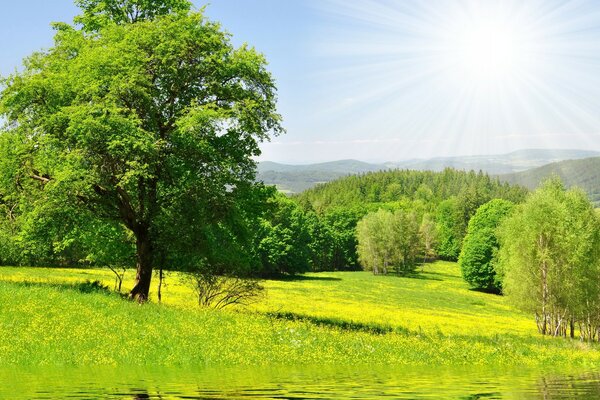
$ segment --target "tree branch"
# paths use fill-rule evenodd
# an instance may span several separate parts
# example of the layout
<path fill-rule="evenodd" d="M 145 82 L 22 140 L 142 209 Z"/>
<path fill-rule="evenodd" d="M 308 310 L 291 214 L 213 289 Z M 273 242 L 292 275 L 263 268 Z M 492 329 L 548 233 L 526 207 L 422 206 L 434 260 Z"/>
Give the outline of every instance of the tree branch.
<path fill-rule="evenodd" d="M 31 177 L 32 179 L 37 180 L 43 183 L 44 185 L 50 182 L 52 180 L 48 177 L 39 175 L 35 173 L 31 175 Z"/>

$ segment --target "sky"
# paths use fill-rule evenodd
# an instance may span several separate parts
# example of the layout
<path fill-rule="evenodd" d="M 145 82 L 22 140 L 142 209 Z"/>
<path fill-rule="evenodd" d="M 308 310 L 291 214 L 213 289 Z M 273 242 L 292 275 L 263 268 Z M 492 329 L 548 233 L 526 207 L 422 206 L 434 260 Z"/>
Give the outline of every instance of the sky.
<path fill-rule="evenodd" d="M 204 7 L 208 17 L 219 22 L 230 33 L 234 44 L 248 43 L 265 54 L 278 88 L 278 110 L 282 115 L 287 133 L 263 144 L 261 160 L 291 163 L 309 163 L 351 158 L 373 162 L 397 161 L 415 158 L 503 153 L 526 148 L 558 148 L 600 150 L 600 1 L 431 0 L 213 0 L 208 3 L 195 1 L 196 8 Z M 0 17 L 0 75 L 7 75 L 18 69 L 24 56 L 52 45 L 51 21 L 70 21 L 79 12 L 71 0 L 21 0 L 3 2 Z"/>

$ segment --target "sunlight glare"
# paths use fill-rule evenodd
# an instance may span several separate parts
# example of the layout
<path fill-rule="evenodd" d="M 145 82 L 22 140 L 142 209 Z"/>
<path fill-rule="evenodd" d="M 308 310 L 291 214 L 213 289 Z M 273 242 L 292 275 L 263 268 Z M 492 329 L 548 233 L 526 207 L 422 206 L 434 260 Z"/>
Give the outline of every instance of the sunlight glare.
<path fill-rule="evenodd" d="M 513 78 L 517 75 L 528 71 L 530 67 L 532 50 L 530 43 L 530 34 L 522 29 L 523 27 L 513 23 L 507 18 L 475 15 L 467 20 L 459 21 L 449 29 L 445 45 L 446 56 L 449 69 L 464 79 L 473 79 L 480 82 L 491 83 Z"/>
<path fill-rule="evenodd" d="M 341 25 L 323 30 L 328 39 L 319 44 L 319 53 L 327 63 L 320 76 L 324 83 L 317 116 L 328 124 L 335 119 L 347 121 L 331 146 L 346 145 L 358 153 L 370 143 L 370 148 L 390 159 L 426 157 L 436 154 L 490 154 L 522 148 L 553 147 L 597 147 L 600 128 L 600 116 L 598 112 L 600 51 L 600 8 L 592 1 L 547 2 L 514 0 L 406 1 L 382 0 L 322 0 L 319 7 L 334 22 L 345 21 Z M 327 100 L 333 92 L 336 100 Z M 341 102 L 339 98 L 353 100 Z"/>

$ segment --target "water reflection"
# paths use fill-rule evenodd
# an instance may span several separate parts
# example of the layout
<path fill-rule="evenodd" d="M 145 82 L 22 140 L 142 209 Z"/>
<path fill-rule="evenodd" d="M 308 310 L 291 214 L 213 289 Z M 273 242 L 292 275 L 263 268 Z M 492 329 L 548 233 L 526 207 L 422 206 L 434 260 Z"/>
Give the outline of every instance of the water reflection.
<path fill-rule="evenodd" d="M 596 373 L 589 373 L 580 375 L 571 375 L 548 377 L 541 377 L 537 390 L 540 399 L 593 399 L 600 398 L 600 374 Z"/>
<path fill-rule="evenodd" d="M 366 366 L 350 368 L 217 368 L 194 370 L 165 369 L 161 370 L 72 369 L 52 370 L 47 369 L 0 371 L 0 398 L 17 399 L 91 399 L 95 398 L 112 399 L 361 399 L 527 399 L 571 399 L 600 398 L 600 374 L 582 371 L 499 370 L 480 368 L 401 368 L 392 366 L 375 368 Z"/>

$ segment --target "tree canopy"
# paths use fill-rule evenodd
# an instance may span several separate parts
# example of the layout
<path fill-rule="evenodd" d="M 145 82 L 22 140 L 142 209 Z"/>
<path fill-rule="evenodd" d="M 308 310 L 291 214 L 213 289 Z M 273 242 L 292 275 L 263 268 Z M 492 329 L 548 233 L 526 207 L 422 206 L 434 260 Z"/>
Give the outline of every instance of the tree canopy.
<path fill-rule="evenodd" d="M 600 322 L 600 312 L 598 305 L 600 290 L 598 279 L 600 272 L 599 254 L 600 248 L 600 222 L 590 202 L 581 190 L 573 189 L 566 191 L 559 179 L 555 178 L 547 181 L 537 190 L 502 223 L 499 230 L 500 248 L 500 269 L 504 276 L 504 291 L 516 306 L 535 315 L 539 331 L 544 334 L 565 335 L 568 326 L 572 337 L 575 323 L 579 321 L 582 338 L 592 339 L 596 336 Z"/>
<path fill-rule="evenodd" d="M 459 259 L 459 263 L 464 279 L 474 288 L 497 292 L 501 292 L 501 282 L 496 273 L 496 257 L 498 249 L 498 241 L 496 235 L 496 231 L 501 222 L 509 215 L 513 208 L 513 203 L 500 199 L 494 199 L 480 207 L 469 221 L 468 230 L 464 240 Z"/>
<path fill-rule="evenodd" d="M 20 204 L 16 210 L 33 226 L 54 226 L 55 242 L 70 247 L 69 235 L 77 231 L 74 226 L 87 226 L 90 235 L 110 232 L 110 239 L 128 237 L 137 261 L 137 278 L 131 296 L 143 300 L 147 298 L 153 268 L 160 264 L 193 264 L 205 258 L 206 248 L 203 244 L 215 238 L 215 232 L 234 241 L 238 238 L 248 205 L 261 197 L 254 194 L 255 161 L 251 158 L 260 154 L 259 143 L 282 130 L 276 108 L 276 88 L 263 56 L 248 46 L 233 48 L 229 36 L 200 12 L 190 11 L 190 2 L 178 0 L 79 0 L 84 13 L 75 19 L 80 27 L 57 23 L 54 44 L 49 50 L 35 53 L 25 60 L 23 71 L 2 80 L 0 112 L 7 122 L 0 143 L 0 153 L 7 158 L 2 161 L 0 195 L 3 203 Z M 71 237 L 83 255 L 92 251 Z M 59 228 L 65 221 L 73 225 L 70 229 Z M 107 242 L 95 236 L 95 246 Z"/>
<path fill-rule="evenodd" d="M 133 23 L 146 20 L 152 20 L 160 16 L 176 13 L 186 13 L 190 11 L 192 3 L 188 0 L 75 0 L 75 4 L 82 9 L 83 13 L 75 18 L 75 22 L 79 24 L 87 31 L 96 31 L 110 24 L 122 24 Z"/>
<path fill-rule="evenodd" d="M 416 264 L 418 257 L 424 249 L 419 230 L 420 224 L 415 213 L 402 210 L 391 211 L 384 209 L 379 210 L 368 214 L 358 222 L 356 230 L 358 242 L 357 250 L 359 259 L 364 269 L 371 271 L 375 274 L 381 273 L 386 274 L 393 267 L 398 274 L 404 274 L 412 272 Z"/>

